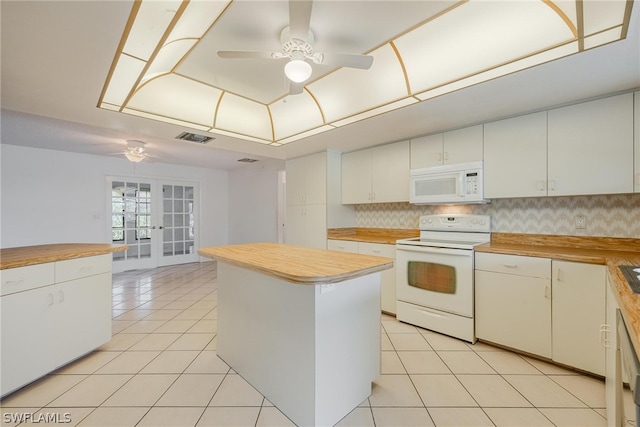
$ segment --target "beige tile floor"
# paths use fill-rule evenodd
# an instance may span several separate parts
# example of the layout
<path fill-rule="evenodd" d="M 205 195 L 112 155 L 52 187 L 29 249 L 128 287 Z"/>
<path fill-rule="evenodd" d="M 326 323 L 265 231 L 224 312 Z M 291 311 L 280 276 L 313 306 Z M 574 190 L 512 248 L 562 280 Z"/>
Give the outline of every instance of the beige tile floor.
<path fill-rule="evenodd" d="M 67 426 L 293 426 L 282 413 L 216 355 L 216 264 L 212 262 L 113 274 L 113 339 L 94 352 L 9 396 L 2 400 L 2 425 L 17 425 L 7 422 L 6 413 L 52 414 L 70 419 Z M 338 426 L 606 426 L 604 382 L 556 366 L 480 343 L 473 345 L 400 322 L 390 316 L 382 315 L 382 375 L 374 382 L 371 396 L 339 422 Z M 45 425 L 39 423 L 19 425 Z"/>

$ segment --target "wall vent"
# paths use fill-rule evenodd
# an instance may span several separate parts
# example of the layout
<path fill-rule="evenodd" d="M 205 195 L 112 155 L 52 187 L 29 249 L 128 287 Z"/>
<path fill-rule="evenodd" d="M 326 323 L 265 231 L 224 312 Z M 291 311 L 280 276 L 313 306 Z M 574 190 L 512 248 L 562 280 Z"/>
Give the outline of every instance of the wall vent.
<path fill-rule="evenodd" d="M 242 158 L 237 160 L 238 162 L 251 163 L 259 161 L 256 159 L 246 158 Z"/>
<path fill-rule="evenodd" d="M 176 139 L 184 140 L 197 143 L 204 144 L 215 138 L 211 137 L 187 132 L 184 132 L 175 137 L 177 138 Z"/>

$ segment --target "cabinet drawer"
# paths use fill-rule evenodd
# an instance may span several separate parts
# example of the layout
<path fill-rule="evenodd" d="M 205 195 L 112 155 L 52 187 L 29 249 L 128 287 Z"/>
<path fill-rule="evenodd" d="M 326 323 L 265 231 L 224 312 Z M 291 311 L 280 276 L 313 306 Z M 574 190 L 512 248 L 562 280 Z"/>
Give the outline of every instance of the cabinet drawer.
<path fill-rule="evenodd" d="M 475 252 L 475 269 L 479 270 L 524 276 L 544 278 L 551 278 L 551 260 L 546 258 L 531 257 L 525 256 L 487 253 L 481 253 Z"/>
<path fill-rule="evenodd" d="M 358 253 L 358 242 L 354 241 L 338 240 L 328 240 L 327 248 L 330 250 L 346 252 L 354 253 Z"/>
<path fill-rule="evenodd" d="M 93 256 L 55 262 L 55 279 L 56 283 L 64 282 L 84 277 L 92 276 L 98 274 L 110 272 L 111 270 L 112 259 L 110 254 L 105 254 L 103 255 Z"/>
<path fill-rule="evenodd" d="M 54 263 L 45 263 L 36 265 L 0 270 L 0 295 L 7 295 L 53 284 L 54 282 Z"/>
<path fill-rule="evenodd" d="M 381 256 L 390 258 L 395 259 L 395 245 L 381 244 L 375 243 L 371 243 L 359 242 L 359 253 L 362 254 L 377 256 Z"/>

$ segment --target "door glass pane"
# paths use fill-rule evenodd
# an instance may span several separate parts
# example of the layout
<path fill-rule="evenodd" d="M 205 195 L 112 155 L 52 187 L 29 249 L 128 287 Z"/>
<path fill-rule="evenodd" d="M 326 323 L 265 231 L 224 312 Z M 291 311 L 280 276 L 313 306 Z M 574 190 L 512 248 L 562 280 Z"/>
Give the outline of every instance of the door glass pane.
<path fill-rule="evenodd" d="M 408 261 L 408 284 L 413 287 L 440 293 L 456 294 L 456 271 L 454 267 L 442 264 L 428 262 Z"/>
<path fill-rule="evenodd" d="M 152 230 L 151 226 L 152 214 L 152 201 L 151 184 L 122 181 L 113 181 L 111 185 L 111 213 L 112 241 L 116 244 L 126 244 L 130 247 L 126 251 L 113 253 L 113 261 L 124 261 L 151 257 L 152 252 L 151 247 Z"/>
<path fill-rule="evenodd" d="M 163 256 L 181 255 L 194 253 L 195 219 L 193 211 L 194 209 L 194 187 L 190 186 L 177 186 L 163 185 L 163 200 L 164 204 L 163 221 Z"/>

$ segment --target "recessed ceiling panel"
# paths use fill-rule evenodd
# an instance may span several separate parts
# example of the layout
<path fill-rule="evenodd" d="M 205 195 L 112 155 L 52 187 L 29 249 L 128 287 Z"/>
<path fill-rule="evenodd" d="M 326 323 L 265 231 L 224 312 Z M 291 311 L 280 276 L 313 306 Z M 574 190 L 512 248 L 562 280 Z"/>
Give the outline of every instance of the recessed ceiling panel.
<path fill-rule="evenodd" d="M 163 117 L 168 117 L 205 126 L 212 126 L 217 102 L 221 95 L 222 91 L 191 80 L 173 74 L 169 74 L 150 81 L 137 90 L 127 106 L 133 109 L 147 112 Z"/>
<path fill-rule="evenodd" d="M 274 130 L 275 140 L 278 141 L 291 136 L 302 133 L 306 131 L 320 126 L 324 124 L 321 112 L 315 101 L 306 91 L 302 94 L 294 96 L 289 96 L 270 105 L 269 108 L 271 112 Z"/>
<path fill-rule="evenodd" d="M 139 9 L 123 50 L 125 53 L 147 61 L 150 58 L 161 39 L 179 7 L 182 2 L 178 0 L 171 1 L 144 1 L 140 3 Z"/>
<path fill-rule="evenodd" d="M 397 40 L 396 45 L 405 64 L 412 90 L 421 91 L 440 86 L 459 79 L 467 77 L 569 41 L 575 38 L 570 28 L 556 11 L 541 1 L 474 1 L 460 6 Z"/>
<path fill-rule="evenodd" d="M 216 128 L 269 141 L 272 141 L 272 125 L 267 107 L 264 105 L 242 97 L 230 93 L 226 93 L 221 98 L 214 125 Z"/>
<path fill-rule="evenodd" d="M 403 98 L 408 95 L 406 81 L 400 61 L 391 46 L 388 44 L 370 53 L 374 57 L 373 64 L 369 70 L 363 70 L 343 68 L 309 85 L 309 90 L 316 99 L 325 115 L 327 122 L 342 119 Z"/>

